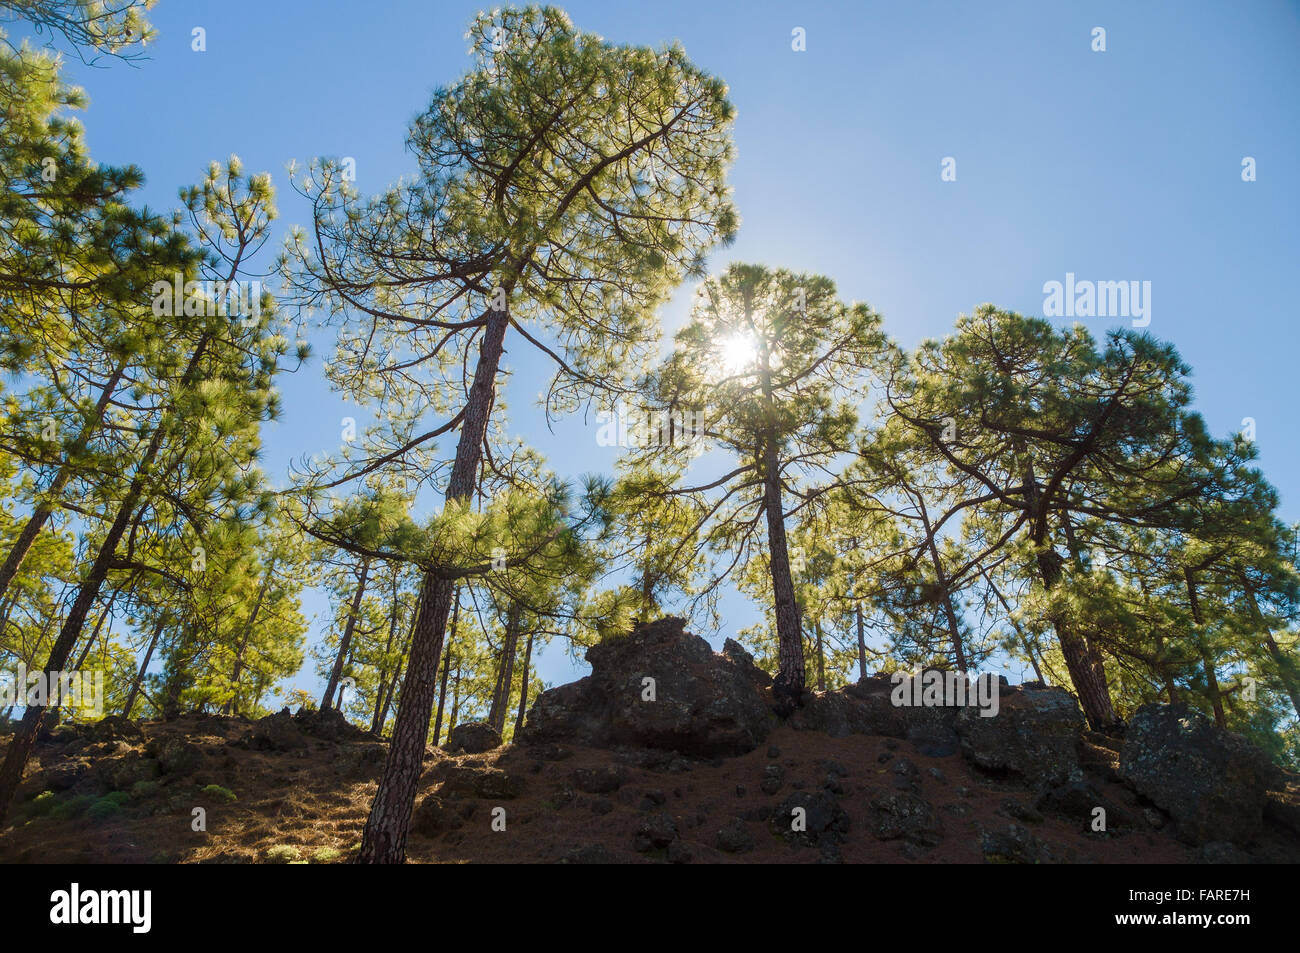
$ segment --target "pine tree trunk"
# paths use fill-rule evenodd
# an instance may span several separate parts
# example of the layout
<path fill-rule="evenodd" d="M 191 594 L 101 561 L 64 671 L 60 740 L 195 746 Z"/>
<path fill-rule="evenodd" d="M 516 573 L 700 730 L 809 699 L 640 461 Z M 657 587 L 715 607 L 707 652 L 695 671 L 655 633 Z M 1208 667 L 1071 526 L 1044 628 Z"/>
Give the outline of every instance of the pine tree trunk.
<path fill-rule="evenodd" d="M 231 696 L 222 708 L 225 715 L 237 714 L 236 701 L 239 683 L 242 676 L 245 653 L 272 579 L 276 560 L 273 556 L 268 564 L 253 607 L 243 629 L 231 679 Z"/>
<path fill-rule="evenodd" d="M 820 619 L 815 619 L 814 622 L 816 642 L 816 646 L 818 657 L 818 692 L 826 692 L 824 640 Z"/>
<path fill-rule="evenodd" d="M 1177 704 L 1180 700 L 1176 682 L 1169 669 L 1165 654 L 1165 642 L 1158 630 L 1153 633 L 1155 646 L 1155 668 L 1164 686 L 1169 704 Z"/>
<path fill-rule="evenodd" d="M 1254 587 L 1245 573 L 1240 573 L 1241 578 L 1253 619 L 1263 633 L 1266 647 L 1279 672 L 1279 676 L 1298 716 L 1300 716 L 1300 677 L 1296 675 L 1295 663 L 1283 654 L 1264 618 L 1259 606 Z"/>
<path fill-rule="evenodd" d="M 1184 567 L 1184 578 L 1194 625 L 1194 640 L 1203 664 L 1207 690 L 1217 726 L 1223 729 L 1227 728 L 1226 716 L 1223 707 L 1215 666 L 1205 643 L 1203 635 L 1203 620 L 1200 609 L 1199 596 L 1194 571 L 1189 567 Z"/>
<path fill-rule="evenodd" d="M 165 624 L 166 618 L 164 613 L 159 617 L 146 652 L 126 698 L 123 709 L 123 717 L 129 719 L 148 667 Z"/>
<path fill-rule="evenodd" d="M 109 572 L 118 545 L 135 512 L 142 487 L 142 474 L 137 477 L 102 542 L 92 565 L 81 585 L 44 666 L 45 674 L 56 673 L 64 669 L 72 648 L 80 634 L 89 613 Z M 0 770 L 0 825 L 4 821 L 36 739 L 38 729 L 46 710 L 44 704 L 27 707 L 18 729 L 12 738 Z M 155 447 L 143 466 L 147 467 L 156 451 Z"/>
<path fill-rule="evenodd" d="M 86 642 L 73 667 L 74 670 L 82 670 L 89 654 L 99 636 L 106 621 L 110 617 L 116 598 L 122 589 L 118 588 L 114 590 L 98 620 L 90 637 Z"/>
<path fill-rule="evenodd" d="M 105 412 L 125 370 L 126 361 L 119 364 L 101 392 L 92 417 L 81 430 L 69 451 L 65 461 L 44 493 L 42 502 L 37 504 L 0 567 L 0 595 L 5 594 L 43 527 L 57 507 L 56 501 L 73 476 L 72 458 L 86 449 L 91 438 L 100 428 Z"/>
<path fill-rule="evenodd" d="M 506 710 L 508 708 L 513 685 L 513 668 L 520 628 L 521 610 L 517 603 L 512 603 L 508 613 L 505 639 L 503 644 L 496 687 L 489 715 L 489 723 L 498 734 L 503 734 Z"/>
<path fill-rule="evenodd" d="M 521 730 L 525 722 L 528 699 L 531 657 L 536 632 L 534 628 L 529 634 L 526 644 L 525 654 L 523 660 L 519 707 L 514 727 L 513 739 L 518 739 Z"/>
<path fill-rule="evenodd" d="M 458 621 L 460 606 L 460 591 L 458 587 L 455 596 L 451 623 L 443 657 L 441 683 L 439 692 L 433 742 L 435 746 L 440 744 L 441 736 L 453 647 L 458 633 Z"/>
<path fill-rule="evenodd" d="M 855 605 L 856 625 L 856 635 L 858 654 L 860 680 L 867 677 L 866 649 L 864 635 L 864 624 L 863 615 L 860 603 Z"/>
<path fill-rule="evenodd" d="M 1090 726 L 1096 731 L 1111 731 L 1116 725 L 1117 721 L 1110 699 L 1104 675 L 1084 637 L 1073 630 L 1073 626 L 1058 613 L 1054 612 L 1049 618 L 1056 632 L 1065 662 L 1084 714 Z M 1049 593 L 1055 589 L 1061 578 L 1061 557 L 1053 550 L 1047 549 L 1039 552 L 1036 560 L 1042 582 Z"/>
<path fill-rule="evenodd" d="M 405 847 L 428 734 L 437 684 L 436 673 L 451 608 L 454 583 L 426 571 L 417 602 L 417 619 L 402 693 L 389 753 L 363 835 L 358 863 L 402 863 L 405 858 Z M 448 502 L 469 500 L 474 490 L 509 316 L 506 311 L 488 311 L 479 357 L 461 427 L 456 455 L 445 496 Z"/>
<path fill-rule="evenodd" d="M 343 635 L 340 640 L 336 657 L 320 706 L 322 712 L 334 707 L 334 699 L 349 651 L 361 604 L 367 586 L 370 559 L 366 557 L 362 562 L 359 580 L 350 608 Z"/>
<path fill-rule="evenodd" d="M 441 679 L 436 712 L 433 739 L 433 745 L 437 748 L 442 742 L 442 731 L 447 694 L 451 660 L 452 643 L 449 639 L 443 658 Z"/>
<path fill-rule="evenodd" d="M 778 461 L 774 437 L 766 440 L 763 454 L 764 506 L 768 531 L 770 572 L 774 597 L 774 611 L 778 640 L 778 673 L 772 686 L 778 714 L 786 718 L 801 704 L 805 683 L 805 663 L 800 625 L 788 553 Z"/>

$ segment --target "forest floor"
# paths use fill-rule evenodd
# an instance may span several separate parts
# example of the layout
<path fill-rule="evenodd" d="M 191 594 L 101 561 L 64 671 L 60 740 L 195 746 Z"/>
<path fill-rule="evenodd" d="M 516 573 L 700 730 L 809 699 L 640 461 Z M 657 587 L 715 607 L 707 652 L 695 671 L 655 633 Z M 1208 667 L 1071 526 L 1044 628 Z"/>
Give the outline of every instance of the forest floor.
<path fill-rule="evenodd" d="M 980 863 L 992 860 L 1173 863 L 1204 860 L 1203 851 L 1176 842 L 1155 812 L 1103 770 L 1090 779 L 1117 810 L 1108 833 L 1091 832 L 1084 822 L 1034 810 L 1033 793 L 1018 784 L 982 775 L 959 756 L 929 758 L 896 739 L 858 735 L 841 738 L 779 726 L 758 749 L 742 756 L 704 761 L 570 746 L 504 747 L 482 754 L 453 756 L 430 747 L 416 803 L 431 802 L 416 812 L 407 853 L 411 862 L 650 862 L 799 863 L 832 860 L 853 863 Z M 38 743 L 20 795 L 0 836 L 0 862 L 160 863 L 347 862 L 357 849 L 386 749 L 384 742 L 350 729 L 345 737 L 322 737 L 284 719 L 272 734 L 247 719 L 196 715 L 167 722 L 122 723 L 107 730 L 59 728 Z M 837 832 L 802 843 L 770 820 L 803 792 L 835 812 Z M 881 826 L 878 802 L 899 790 L 928 804 L 929 818 L 901 838 Z M 1271 845 L 1284 856 L 1300 857 L 1300 838 L 1281 832 L 1296 843 Z M 203 808 L 206 830 L 195 831 L 195 808 Z M 990 848 L 990 837 L 1013 848 Z"/>

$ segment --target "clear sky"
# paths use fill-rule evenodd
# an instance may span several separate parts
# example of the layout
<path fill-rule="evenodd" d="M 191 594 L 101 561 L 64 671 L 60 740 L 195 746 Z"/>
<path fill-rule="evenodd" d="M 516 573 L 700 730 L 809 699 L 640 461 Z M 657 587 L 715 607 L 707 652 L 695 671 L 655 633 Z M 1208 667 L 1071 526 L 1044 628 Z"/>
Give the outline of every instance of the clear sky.
<path fill-rule="evenodd" d="M 957 315 L 985 302 L 1027 314 L 1043 314 L 1045 282 L 1077 279 L 1151 282 L 1150 333 L 1175 343 L 1193 369 L 1198 405 L 1215 434 L 1226 435 L 1254 417 L 1264 471 L 1282 493 L 1284 518 L 1300 520 L 1300 424 L 1294 398 L 1300 244 L 1300 15 L 1294 2 L 934 3 L 608 2 L 563 3 L 577 27 L 615 42 L 652 45 L 679 39 L 694 62 L 724 78 L 738 110 L 733 186 L 742 221 L 737 242 L 713 256 L 712 266 L 748 260 L 829 275 L 845 299 L 866 301 L 884 316 L 886 330 L 906 347 L 948 331 Z M 91 152 L 98 162 L 141 165 L 149 179 L 143 195 L 152 207 L 174 207 L 176 187 L 199 180 L 208 162 L 236 152 L 250 172 L 270 171 L 278 186 L 282 227 L 307 221 L 305 205 L 284 181 L 287 162 L 325 155 L 354 157 L 360 190 L 374 193 L 415 168 L 404 146 L 407 125 L 436 89 L 469 68 L 465 28 L 480 4 L 426 0 L 160 0 L 151 17 L 161 36 L 137 68 L 114 62 L 92 70 L 69 58 L 70 74 L 91 96 L 84 116 Z M 320 373 L 330 340 L 321 338 L 314 363 L 283 383 L 284 418 L 266 430 L 264 466 L 280 481 L 294 457 L 337 449 L 342 416 L 366 417 L 327 390 Z M 611 469 L 616 449 L 597 447 L 595 421 L 568 420 L 548 432 L 531 404 L 545 369 L 520 353 L 510 400 L 512 428 L 545 453 L 564 477 Z M 578 673 L 557 647 L 541 659 L 541 676 L 556 684 Z M 736 596 L 714 644 L 756 617 Z M 670 332 L 683 318 L 684 292 L 663 313 Z M 311 637 L 319 638 L 325 603 L 313 594 L 306 608 L 321 615 Z M 1257 181 L 1242 181 L 1242 158 L 1254 157 Z M 194 27 L 206 30 L 206 52 L 190 49 Z M 956 181 L 940 180 L 944 157 L 955 158 Z M 1095 27 L 1105 28 L 1105 52 L 1093 51 Z M 794 28 L 804 29 L 806 50 L 792 50 Z M 316 679 L 305 673 L 295 684 L 317 691 Z M 1097 334 L 1115 322 L 1083 320 Z"/>

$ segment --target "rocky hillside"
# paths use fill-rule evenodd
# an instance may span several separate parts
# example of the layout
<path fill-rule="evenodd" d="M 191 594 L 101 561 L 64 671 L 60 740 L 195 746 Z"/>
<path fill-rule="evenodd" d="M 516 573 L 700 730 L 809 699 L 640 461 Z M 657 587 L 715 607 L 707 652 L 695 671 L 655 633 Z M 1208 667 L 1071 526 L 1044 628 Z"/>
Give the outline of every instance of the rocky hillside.
<path fill-rule="evenodd" d="M 459 725 L 447 749 L 429 748 L 407 855 L 417 862 L 1059 862 L 1300 862 L 1300 780 L 1272 766 L 1252 747 L 1185 708 L 1148 705 L 1136 714 L 1122 739 L 1087 732 L 1073 699 L 1059 688 L 999 685 L 998 715 L 982 718 L 975 708 L 898 707 L 883 676 L 818 696 L 784 723 L 770 712 L 769 680 L 735 641 L 717 653 L 671 618 L 590 650 L 591 676 L 540 695 L 518 744 L 502 747 L 490 728 Z M 199 715 L 140 725 L 112 717 L 88 727 L 61 727 L 41 737 L 8 826 L 0 832 L 0 862 L 343 862 L 356 849 L 387 746 L 331 713 L 285 711 L 257 721 Z"/>

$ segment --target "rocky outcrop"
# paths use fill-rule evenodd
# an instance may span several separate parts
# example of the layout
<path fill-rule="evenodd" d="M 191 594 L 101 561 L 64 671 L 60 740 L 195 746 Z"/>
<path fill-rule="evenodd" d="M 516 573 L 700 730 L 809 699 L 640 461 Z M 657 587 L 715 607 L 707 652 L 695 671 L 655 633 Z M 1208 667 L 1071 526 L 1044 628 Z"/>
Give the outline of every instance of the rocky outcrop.
<path fill-rule="evenodd" d="M 900 705 L 891 674 L 866 677 L 837 691 L 810 696 L 804 708 L 792 715 L 791 724 L 795 729 L 822 731 L 839 738 L 851 734 L 877 735 L 909 740 L 919 753 L 932 757 L 944 757 L 959 752 L 984 771 L 1013 776 L 1030 783 L 1060 783 L 1079 765 L 1079 737 L 1084 728 L 1083 716 L 1073 698 L 1062 688 L 997 685 L 998 699 L 997 713 L 986 717 L 976 705 Z"/>
<path fill-rule="evenodd" d="M 684 631 L 684 620 L 670 617 L 639 627 L 627 636 L 605 640 L 586 652 L 593 674 L 577 681 L 542 693 L 534 703 L 522 733 L 522 742 L 532 745 L 562 742 L 598 747 L 621 746 L 675 751 L 692 756 L 736 755 L 750 751 L 765 738 L 773 721 L 762 690 L 771 682 L 739 644 L 729 639 L 722 653 L 715 653 L 704 639 Z"/>
<path fill-rule="evenodd" d="M 501 746 L 502 739 L 499 733 L 487 722 L 476 721 L 459 724 L 451 730 L 444 748 L 450 752 L 463 751 L 469 754 L 477 754 L 486 752 Z"/>
<path fill-rule="evenodd" d="M 1221 841 L 1248 843 L 1261 829 L 1267 799 L 1266 791 L 1276 772 L 1261 752 L 1242 737 L 1218 728 L 1199 712 L 1184 705 L 1147 704 L 1137 710 L 1127 730 L 1121 753 L 1120 774 L 1136 791 L 1166 811 L 1174 819 L 1179 839 L 1198 845 Z"/>
<path fill-rule="evenodd" d="M 1029 688 L 1019 686 L 1002 690 L 996 715 L 985 717 L 975 708 L 962 708 L 955 723 L 963 755 L 976 766 L 988 771 L 1009 774 L 1031 783 L 1061 783 L 1079 766 L 1078 748 L 1081 734 L 1085 726 L 1083 715 L 1074 699 L 1062 688 Z"/>

